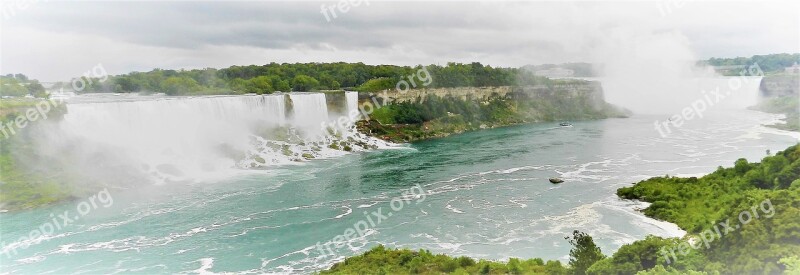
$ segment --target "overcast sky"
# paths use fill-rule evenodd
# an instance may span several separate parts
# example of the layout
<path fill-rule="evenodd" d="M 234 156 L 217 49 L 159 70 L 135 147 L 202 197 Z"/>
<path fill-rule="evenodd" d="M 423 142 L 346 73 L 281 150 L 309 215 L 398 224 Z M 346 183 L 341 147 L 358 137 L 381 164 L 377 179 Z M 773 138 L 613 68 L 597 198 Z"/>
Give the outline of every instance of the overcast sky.
<path fill-rule="evenodd" d="M 344 13 L 336 9 L 336 19 L 328 12 L 329 22 L 321 11 L 321 6 L 331 6 L 338 2 L 225 2 L 219 1 L 191 2 L 72 2 L 21 0 L 3 0 L 0 42 L 0 73 L 22 73 L 45 81 L 64 80 L 80 75 L 100 63 L 111 74 L 162 69 L 220 67 L 278 62 L 332 62 L 339 61 L 406 65 L 477 61 L 494 66 L 517 67 L 522 65 L 581 61 L 606 62 L 608 57 L 638 51 L 636 45 L 647 45 L 647 53 L 660 52 L 651 48 L 664 46 L 664 58 L 673 58 L 675 51 L 681 57 L 728 57 L 800 51 L 800 1 L 770 2 L 699 2 L 695 1 L 615 2 L 389 2 L 374 1 L 363 2 Z M 670 39 L 670 43 L 651 43 L 664 38 Z M 659 59 L 655 55 L 641 58 Z"/>

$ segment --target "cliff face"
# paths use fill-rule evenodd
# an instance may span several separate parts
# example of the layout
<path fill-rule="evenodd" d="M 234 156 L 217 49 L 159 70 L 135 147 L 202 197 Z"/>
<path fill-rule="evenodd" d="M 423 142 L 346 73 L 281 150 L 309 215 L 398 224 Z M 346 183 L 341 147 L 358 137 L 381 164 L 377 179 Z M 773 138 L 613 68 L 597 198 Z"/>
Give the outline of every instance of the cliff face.
<path fill-rule="evenodd" d="M 504 126 L 523 123 L 550 121 L 599 119 L 611 117 L 626 117 L 623 111 L 605 102 L 600 83 L 580 80 L 557 80 L 542 85 L 515 87 L 508 86 L 494 87 L 469 87 L 422 89 L 399 92 L 389 90 L 377 93 L 359 93 L 359 104 L 378 103 L 380 107 L 376 108 L 369 121 L 361 121 L 358 128 L 361 132 L 396 142 L 405 142 L 445 136 L 466 131 Z"/>
<path fill-rule="evenodd" d="M 589 107 L 596 110 L 601 110 L 607 106 L 600 82 L 575 80 L 564 83 L 516 87 L 509 86 L 491 87 L 467 87 L 419 89 L 410 90 L 406 92 L 398 92 L 394 90 L 388 90 L 377 93 L 363 92 L 359 93 L 359 102 L 362 103 L 374 97 L 385 99 L 393 103 L 410 103 L 419 102 L 432 95 L 441 98 L 449 97 L 454 99 L 481 102 L 485 102 L 493 98 L 499 98 L 520 101 L 553 101 L 557 100 L 566 101 L 579 101 L 589 104 L 583 107 Z"/>
<path fill-rule="evenodd" d="M 761 101 L 755 106 L 752 109 L 770 113 L 782 114 L 786 115 L 785 123 L 781 123 L 769 126 L 781 129 L 795 131 L 800 131 L 800 74 L 782 74 L 780 75 L 770 75 L 763 77 L 760 86 Z"/>
<path fill-rule="evenodd" d="M 795 97 L 800 96 L 800 75 L 796 74 L 785 74 L 781 75 L 769 75 L 762 78 L 759 89 L 762 97 L 769 98 L 788 96 L 792 96 Z"/>
<path fill-rule="evenodd" d="M 359 92 L 359 101 L 361 102 L 372 97 L 385 97 L 391 102 L 397 103 L 408 102 L 406 103 L 417 102 L 426 98 L 430 95 L 436 96 L 440 98 L 451 97 L 462 100 L 485 101 L 494 96 L 504 97 L 513 91 L 511 86 L 501 86 L 499 87 L 466 87 L 444 88 L 431 88 L 415 89 L 404 92 L 399 92 L 395 90 L 388 90 L 377 93 L 363 92 Z"/>
<path fill-rule="evenodd" d="M 510 97 L 520 100 L 536 100 L 550 101 L 559 99 L 569 101 L 573 101 L 573 103 L 586 103 L 584 107 L 588 107 L 596 110 L 600 110 L 607 106 L 601 84 L 595 81 L 581 81 L 571 83 L 547 85 L 528 86 L 518 87 L 514 88 Z"/>

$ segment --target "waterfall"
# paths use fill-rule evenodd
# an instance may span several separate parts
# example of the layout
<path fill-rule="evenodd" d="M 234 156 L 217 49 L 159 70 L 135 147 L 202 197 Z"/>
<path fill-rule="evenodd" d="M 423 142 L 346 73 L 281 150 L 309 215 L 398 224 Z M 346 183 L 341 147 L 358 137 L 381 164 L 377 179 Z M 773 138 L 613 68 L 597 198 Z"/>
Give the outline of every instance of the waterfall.
<path fill-rule="evenodd" d="M 273 117 L 280 125 L 284 125 L 286 120 L 285 115 L 286 111 L 285 104 L 285 95 L 263 95 L 264 103 L 263 109 L 269 113 L 268 117 Z"/>
<path fill-rule="evenodd" d="M 317 134 L 323 130 L 321 124 L 324 122 L 328 121 L 328 111 L 325 94 L 319 93 L 293 93 L 289 95 L 293 105 L 293 124 L 306 132 L 309 136 Z"/>
<path fill-rule="evenodd" d="M 81 96 L 67 104 L 67 113 L 58 124 L 57 131 L 43 147 L 63 146 L 60 148 L 50 148 L 46 151 L 64 151 L 77 143 L 86 148 L 69 151 L 83 155 L 76 158 L 91 163 L 115 164 L 124 162 L 129 167 L 136 167 L 145 175 L 157 182 L 200 180 L 227 174 L 233 170 L 299 162 L 317 158 L 334 157 L 352 151 L 358 151 L 387 146 L 385 142 L 356 133 L 354 129 L 347 129 L 353 133 L 330 135 L 323 131 L 321 124 L 329 118 L 325 94 L 319 93 L 288 94 L 292 107 L 291 114 L 287 116 L 286 95 L 210 96 L 187 98 L 148 97 L 144 96 L 119 98 L 95 96 L 104 100 L 80 100 Z M 351 97 L 348 93 L 347 102 L 348 109 L 352 108 Z M 102 161 L 96 158 L 100 155 L 104 156 Z"/>
<path fill-rule="evenodd" d="M 345 92 L 347 111 L 347 115 L 350 115 L 353 111 L 358 109 L 358 92 Z"/>
<path fill-rule="evenodd" d="M 761 76 L 736 76 L 732 77 L 720 77 L 703 79 L 699 85 L 701 90 L 707 93 L 702 93 L 706 102 L 714 102 L 713 106 L 709 106 L 709 111 L 719 110 L 721 111 L 733 109 L 744 109 L 755 105 L 759 102 Z M 717 91 L 722 97 L 717 98 Z M 709 99 L 704 97 L 708 93 Z"/>

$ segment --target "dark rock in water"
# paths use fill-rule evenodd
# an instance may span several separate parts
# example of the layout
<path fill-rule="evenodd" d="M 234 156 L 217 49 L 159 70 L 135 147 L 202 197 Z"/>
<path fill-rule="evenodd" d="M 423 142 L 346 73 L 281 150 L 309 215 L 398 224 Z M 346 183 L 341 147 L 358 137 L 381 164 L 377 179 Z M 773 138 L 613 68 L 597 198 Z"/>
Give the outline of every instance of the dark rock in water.
<path fill-rule="evenodd" d="M 564 182 L 562 179 L 558 178 L 550 178 L 549 180 L 551 183 L 556 184 Z"/>

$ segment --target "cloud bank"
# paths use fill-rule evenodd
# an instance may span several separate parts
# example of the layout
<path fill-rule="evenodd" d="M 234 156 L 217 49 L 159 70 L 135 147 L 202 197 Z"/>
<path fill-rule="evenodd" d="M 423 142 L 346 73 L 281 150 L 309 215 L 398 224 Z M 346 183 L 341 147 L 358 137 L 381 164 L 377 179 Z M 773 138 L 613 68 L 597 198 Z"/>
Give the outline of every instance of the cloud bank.
<path fill-rule="evenodd" d="M 100 63 L 113 74 L 150 70 L 154 68 L 188 68 L 221 67 L 278 62 L 332 62 L 339 61 L 406 65 L 477 61 L 495 66 L 515 67 L 530 64 L 584 61 L 607 63 L 608 59 L 636 48 L 637 37 L 656 37 L 666 34 L 670 42 L 650 45 L 646 57 L 658 61 L 658 47 L 664 47 L 664 59 L 682 54 L 697 58 L 743 56 L 783 52 L 797 52 L 800 47 L 800 5 L 796 2 L 701 2 L 687 1 L 678 7 L 673 1 L 643 2 L 395 2 L 371 1 L 339 14 L 329 22 L 321 12 L 321 7 L 337 4 L 333 2 L 72 2 L 33 1 L 25 9 L 9 9 L 5 2 L 0 38 L 0 73 L 22 73 L 48 81 L 69 79 Z"/>

